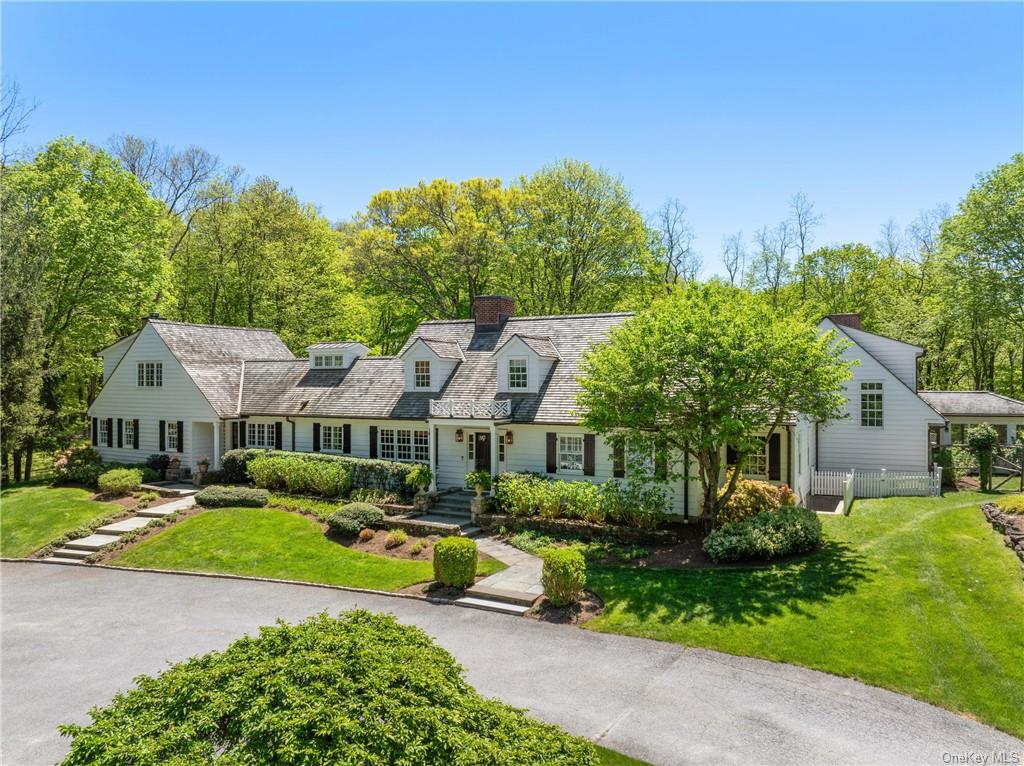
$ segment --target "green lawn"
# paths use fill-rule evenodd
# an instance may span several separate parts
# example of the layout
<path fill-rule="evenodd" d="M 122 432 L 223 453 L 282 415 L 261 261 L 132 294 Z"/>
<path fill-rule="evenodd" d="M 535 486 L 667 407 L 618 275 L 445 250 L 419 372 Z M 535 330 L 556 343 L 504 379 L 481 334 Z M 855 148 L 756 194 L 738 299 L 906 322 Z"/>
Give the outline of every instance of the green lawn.
<path fill-rule="evenodd" d="M 594 745 L 597 749 L 599 758 L 599 763 L 602 766 L 650 766 L 647 762 L 639 760 L 600 746 Z"/>
<path fill-rule="evenodd" d="M 0 555 L 7 557 L 22 557 L 27 556 L 68 531 L 121 510 L 118 504 L 91 501 L 89 490 L 67 487 L 50 487 L 41 482 L 33 482 L 4 488 L 0 493 Z"/>
<path fill-rule="evenodd" d="M 306 517 L 280 510 L 249 508 L 225 508 L 203 512 L 171 526 L 165 531 L 126 550 L 110 561 L 112 565 L 177 570 L 213 572 L 294 580 L 382 590 L 394 590 L 433 579 L 432 562 L 389 558 L 350 549 L 328 539 L 317 523 Z M 480 574 L 489 574 L 504 568 L 500 561 L 486 560 L 479 567 Z"/>
<path fill-rule="evenodd" d="M 897 691 L 970 715 L 1021 737 L 1024 733 L 1024 589 L 1019 562 L 984 519 L 978 505 L 988 497 L 979 493 L 954 493 L 942 498 L 897 498 L 856 501 L 850 517 L 822 517 L 827 543 L 821 552 L 799 562 L 758 569 L 668 571 L 602 567 L 592 569 L 588 583 L 605 599 L 606 613 L 586 625 L 589 629 L 647 637 L 807 666 Z"/>

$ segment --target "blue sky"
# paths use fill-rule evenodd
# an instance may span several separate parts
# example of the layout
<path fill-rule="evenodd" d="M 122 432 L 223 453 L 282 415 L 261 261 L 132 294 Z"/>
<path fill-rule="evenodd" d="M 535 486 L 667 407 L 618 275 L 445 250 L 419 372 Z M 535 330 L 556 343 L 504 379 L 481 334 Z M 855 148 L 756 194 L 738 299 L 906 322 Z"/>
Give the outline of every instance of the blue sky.
<path fill-rule="evenodd" d="M 1024 147 L 1024 4 L 554 4 L 86 4 L 5 4 L 2 8 L 2 66 L 39 105 L 23 141 L 35 146 L 64 133 L 102 144 L 113 134 L 127 131 L 179 146 L 199 144 L 255 176 L 274 176 L 336 221 L 358 211 L 375 191 L 441 176 L 514 178 L 562 157 L 580 158 L 622 177 L 640 207 L 650 212 L 670 196 L 685 203 L 708 274 L 719 271 L 722 236 L 742 229 L 745 235 L 785 217 L 789 197 L 802 190 L 825 216 L 818 241 L 876 241 L 880 225 L 890 217 L 905 225 L 922 210 L 959 200 L 979 172 L 990 169 Z"/>

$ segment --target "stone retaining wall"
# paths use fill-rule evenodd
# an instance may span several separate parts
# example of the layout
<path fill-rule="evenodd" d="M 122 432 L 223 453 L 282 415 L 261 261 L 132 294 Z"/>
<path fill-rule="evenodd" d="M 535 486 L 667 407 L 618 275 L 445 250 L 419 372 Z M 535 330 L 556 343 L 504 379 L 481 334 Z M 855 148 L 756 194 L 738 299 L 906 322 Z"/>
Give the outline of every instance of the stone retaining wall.
<path fill-rule="evenodd" d="M 586 540 L 601 540 L 627 543 L 646 544 L 673 544 L 678 542 L 678 536 L 671 530 L 650 530 L 611 524 L 599 525 L 577 520 L 561 519 L 550 519 L 533 516 L 526 517 L 496 514 L 474 513 L 473 519 L 484 531 L 491 532 L 502 527 L 508 530 L 516 531 L 531 530 L 549 534 L 568 535 Z"/>
<path fill-rule="evenodd" d="M 994 529 L 1003 535 L 1006 546 L 1015 552 L 1022 563 L 1022 575 L 1024 575 L 1024 517 L 1019 514 L 1008 514 L 1003 512 L 993 503 L 982 504 L 982 511 Z"/>

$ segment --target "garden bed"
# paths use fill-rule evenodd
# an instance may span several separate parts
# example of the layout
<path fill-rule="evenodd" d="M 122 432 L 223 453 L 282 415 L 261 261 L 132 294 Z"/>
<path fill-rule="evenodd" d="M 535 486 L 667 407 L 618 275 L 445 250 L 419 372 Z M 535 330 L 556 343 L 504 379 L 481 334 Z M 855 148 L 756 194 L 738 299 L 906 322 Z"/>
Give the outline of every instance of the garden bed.
<path fill-rule="evenodd" d="M 986 518 L 995 530 L 1003 535 L 1004 542 L 1018 557 L 1022 563 L 1022 571 L 1024 571 L 1024 513 L 1007 513 L 1003 511 L 994 503 L 986 503 L 980 507 Z"/>
<path fill-rule="evenodd" d="M 474 521 L 485 531 L 492 532 L 502 528 L 515 531 L 530 530 L 556 535 L 572 536 L 581 540 L 602 540 L 626 543 L 653 544 L 671 545 L 679 541 L 679 529 L 686 526 L 677 524 L 657 529 L 645 529 L 614 524 L 595 524 L 575 519 L 554 519 L 535 516 L 518 516 L 499 514 L 480 513 L 473 516 Z"/>
<path fill-rule="evenodd" d="M 566 606 L 558 607 L 551 605 L 546 596 L 542 596 L 540 600 L 525 614 L 526 618 L 557 624 L 581 625 L 600 615 L 604 609 L 604 603 L 598 595 L 589 590 L 584 590 L 581 594 L 579 600 Z"/>

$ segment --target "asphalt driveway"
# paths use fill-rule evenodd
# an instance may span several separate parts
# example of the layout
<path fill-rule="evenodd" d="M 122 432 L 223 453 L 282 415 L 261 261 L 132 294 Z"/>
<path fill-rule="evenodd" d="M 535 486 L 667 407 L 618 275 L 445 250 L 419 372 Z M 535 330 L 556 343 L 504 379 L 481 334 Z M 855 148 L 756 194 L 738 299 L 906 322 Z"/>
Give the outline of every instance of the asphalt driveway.
<path fill-rule="evenodd" d="M 1024 759 L 1024 742 L 938 708 L 859 683 L 800 668 L 628 637 L 606 635 L 460 608 L 313 587 L 27 563 L 0 564 L 2 608 L 2 739 L 0 761 L 14 765 L 49 764 L 61 759 L 68 746 L 55 731 L 58 722 L 86 722 L 88 707 L 105 704 L 137 674 L 158 672 L 170 662 L 226 645 L 237 637 L 279 617 L 291 622 L 322 610 L 333 612 L 357 606 L 392 613 L 401 621 L 426 629 L 468 669 L 467 679 L 480 690 L 605 745 L 658 764 L 813 764 L 836 763 L 946 764 L 970 753 L 1016 752 Z"/>

